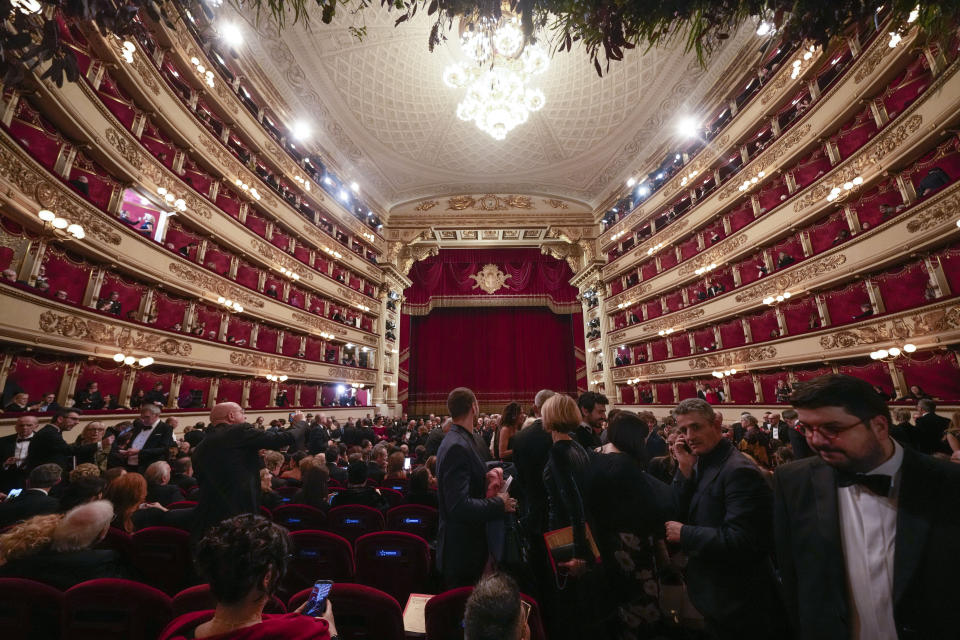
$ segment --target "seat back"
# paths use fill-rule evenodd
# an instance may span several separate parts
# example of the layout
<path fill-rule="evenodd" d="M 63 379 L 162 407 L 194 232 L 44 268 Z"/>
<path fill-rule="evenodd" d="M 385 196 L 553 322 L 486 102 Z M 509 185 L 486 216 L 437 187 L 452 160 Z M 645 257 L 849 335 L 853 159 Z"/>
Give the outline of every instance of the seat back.
<path fill-rule="evenodd" d="M 289 504 L 294 496 L 300 488 L 291 486 L 282 486 L 284 487 L 279 487 L 274 490 L 280 496 L 282 501 L 284 505 Z"/>
<path fill-rule="evenodd" d="M 161 633 L 158 640 L 168 640 L 179 637 L 190 637 L 195 631 L 196 627 L 212 619 L 215 612 L 211 609 L 188 612 L 177 617 L 172 620 Z"/>
<path fill-rule="evenodd" d="M 374 587 L 389 594 L 399 602 L 406 603 L 411 592 L 425 592 L 430 571 L 430 552 L 426 541 L 418 536 L 402 532 L 385 531 L 367 534 L 357 539 L 355 546 L 356 575 L 358 582 Z"/>
<path fill-rule="evenodd" d="M 208 584 L 199 584 L 185 589 L 174 596 L 172 602 L 173 616 L 177 617 L 188 613 L 216 609 L 216 600 L 212 593 Z M 262 612 L 270 614 L 286 614 L 286 608 L 284 604 L 276 595 L 272 595 L 265 605 Z"/>
<path fill-rule="evenodd" d="M 168 510 L 183 509 L 193 508 L 197 506 L 198 503 L 194 501 L 184 500 L 173 502 L 165 506 Z"/>
<path fill-rule="evenodd" d="M 381 482 L 381 488 L 388 488 L 402 493 L 407 490 L 408 483 L 407 479 L 386 479 Z"/>
<path fill-rule="evenodd" d="M 64 611 L 62 619 L 62 637 L 75 640 L 155 640 L 172 617 L 171 598 L 158 589 L 133 581 L 109 578 L 86 581 L 64 592 Z"/>
<path fill-rule="evenodd" d="M 126 565 L 132 565 L 133 559 L 133 552 L 131 535 L 121 529 L 114 527 L 110 527 L 102 540 L 94 546 L 98 549 L 107 549 L 116 551 Z"/>
<path fill-rule="evenodd" d="M 331 509 L 327 515 L 327 529 L 345 538 L 352 543 L 362 535 L 383 530 L 385 525 L 383 514 L 377 509 L 361 505 L 345 505 Z"/>
<path fill-rule="evenodd" d="M 274 521 L 290 531 L 307 530 L 321 530 L 327 528 L 327 518 L 325 513 L 321 510 L 308 505 L 292 504 L 285 504 L 273 510 Z"/>
<path fill-rule="evenodd" d="M 402 492 L 389 487 L 380 487 L 379 490 L 381 494 L 385 499 L 388 505 L 391 507 L 397 506 L 403 503 L 404 497 Z"/>
<path fill-rule="evenodd" d="M 379 590 L 359 584 L 338 583 L 333 585 L 330 596 L 331 603 L 334 610 L 338 635 L 341 640 L 405 640 L 401 606 L 395 599 Z M 288 610 L 294 610 L 305 602 L 309 597 L 311 589 L 304 589 L 291 597 L 288 603 Z"/>
<path fill-rule="evenodd" d="M 288 568 L 279 588 L 281 593 L 289 595 L 301 590 L 310 588 L 317 579 L 329 579 L 336 583 L 353 581 L 355 572 L 353 552 L 350 542 L 340 536 L 326 531 L 312 530 L 294 531 L 290 536 L 293 557 L 288 564 Z"/>
<path fill-rule="evenodd" d="M 439 516 L 438 510 L 430 506 L 413 504 L 395 506 L 387 512 L 387 529 L 393 531 L 401 531 L 419 536 L 430 543 L 436 539 Z"/>
<path fill-rule="evenodd" d="M 426 632 L 426 640 L 455 640 L 462 639 L 464 634 L 462 623 L 464 619 L 466 602 L 473 591 L 473 587 L 460 587 L 437 595 L 427 601 L 424 611 Z M 531 640 L 546 640 L 546 635 L 536 600 L 522 593 L 520 598 L 529 604 L 531 609 L 527 622 L 529 627 Z"/>
<path fill-rule="evenodd" d="M 190 551 L 190 532 L 170 527 L 149 527 L 134 533 L 131 537 L 133 552 L 133 564 L 142 575 L 145 581 L 172 596 L 190 584 L 192 573 L 192 563 Z"/>
<path fill-rule="evenodd" d="M 5 640 L 33 640 L 39 638 L 60 639 L 60 622 L 63 606 L 63 594 L 57 589 L 48 585 L 30 580 L 17 578 L 0 578 L 0 629 Z"/>
<path fill-rule="evenodd" d="M 426 640 L 458 640 L 463 638 L 464 631 L 462 624 L 464 617 L 466 602 L 474 588 L 469 586 L 453 589 L 437 595 L 427 601 L 424 610 L 426 634 Z"/>

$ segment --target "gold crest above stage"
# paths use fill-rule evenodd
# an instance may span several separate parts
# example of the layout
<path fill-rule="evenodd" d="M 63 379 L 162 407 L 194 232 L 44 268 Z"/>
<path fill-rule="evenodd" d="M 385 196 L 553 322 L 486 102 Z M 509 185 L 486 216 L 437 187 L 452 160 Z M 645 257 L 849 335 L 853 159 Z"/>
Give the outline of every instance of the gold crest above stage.
<path fill-rule="evenodd" d="M 506 279 L 513 276 L 505 274 L 494 264 L 487 264 L 476 274 L 469 276 L 477 282 L 472 289 L 480 288 L 487 293 L 492 294 L 506 286 Z"/>

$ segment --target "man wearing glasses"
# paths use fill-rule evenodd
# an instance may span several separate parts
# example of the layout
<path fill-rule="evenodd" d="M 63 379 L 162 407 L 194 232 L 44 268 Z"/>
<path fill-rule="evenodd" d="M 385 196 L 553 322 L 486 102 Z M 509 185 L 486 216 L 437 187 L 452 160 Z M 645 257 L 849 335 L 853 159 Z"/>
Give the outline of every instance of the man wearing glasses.
<path fill-rule="evenodd" d="M 955 552 L 960 533 L 960 467 L 903 448 L 888 434 L 891 422 L 888 406 L 868 382 L 846 375 L 826 375 L 796 386 L 790 400 L 799 415 L 798 428 L 817 455 L 776 469 L 775 477 L 775 538 L 785 600 L 796 638 L 827 640 L 895 640 L 956 637 L 960 628 L 960 610 L 951 594 L 960 570 L 960 557 Z"/>

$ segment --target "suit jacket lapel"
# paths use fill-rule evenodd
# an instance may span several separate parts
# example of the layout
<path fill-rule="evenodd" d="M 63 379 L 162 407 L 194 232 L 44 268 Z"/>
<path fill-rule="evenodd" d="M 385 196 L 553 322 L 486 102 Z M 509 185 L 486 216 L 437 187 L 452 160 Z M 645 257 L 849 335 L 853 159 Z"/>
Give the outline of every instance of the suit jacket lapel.
<path fill-rule="evenodd" d="M 701 473 L 699 468 L 697 472 L 699 476 L 696 488 L 690 504 L 689 513 L 694 514 L 701 498 L 707 491 L 709 487 L 716 478 L 728 457 L 732 454 L 733 449 L 731 445 L 730 450 L 720 459 Z"/>
<path fill-rule="evenodd" d="M 848 617 L 848 608 L 846 588 L 846 567 L 842 546 L 836 476 L 833 468 L 821 461 L 811 466 L 811 482 L 814 494 L 817 531 L 820 539 L 828 545 L 823 551 L 823 567 L 827 585 L 834 593 L 823 601 L 837 603 L 839 617 L 846 621 Z"/>
<path fill-rule="evenodd" d="M 919 500 L 916 495 L 934 488 L 918 486 L 922 481 L 919 455 L 909 450 L 905 450 L 900 477 L 901 486 L 899 491 L 894 564 L 894 583 L 893 587 L 894 605 L 900 600 L 909 585 L 922 558 L 930 528 L 930 519 L 923 514 L 918 512 Z"/>

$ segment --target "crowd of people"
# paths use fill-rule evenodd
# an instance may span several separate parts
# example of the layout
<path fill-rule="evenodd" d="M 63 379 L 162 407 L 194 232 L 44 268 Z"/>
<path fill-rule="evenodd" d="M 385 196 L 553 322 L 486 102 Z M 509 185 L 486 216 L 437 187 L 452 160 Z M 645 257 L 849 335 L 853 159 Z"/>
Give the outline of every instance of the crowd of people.
<path fill-rule="evenodd" d="M 469 638 L 518 638 L 530 636 L 518 593 L 536 597 L 549 638 L 927 638 L 953 637 L 958 622 L 948 603 L 948 582 L 958 567 L 945 546 L 960 534 L 960 466 L 960 418 L 938 416 L 933 399 L 920 397 L 916 409 L 891 411 L 871 385 L 854 377 L 830 374 L 783 391 L 793 408 L 756 416 L 744 413 L 728 424 L 704 396 L 684 400 L 666 417 L 607 408 L 608 398 L 594 391 L 572 397 L 543 389 L 528 408 L 514 401 L 497 414 L 481 413 L 473 391 L 460 387 L 449 393 L 447 416 L 371 417 L 341 423 L 329 416 L 294 413 L 286 420 L 247 422 L 244 410 L 233 402 L 215 405 L 207 422 L 183 427 L 153 402 L 142 403 L 139 418 L 107 427 L 96 421 L 84 424 L 77 408 L 57 408 L 44 425 L 35 414 L 18 417 L 15 435 L 1 439 L 0 522 L 0 575 L 34 579 L 64 589 L 94 577 L 139 578 L 118 552 L 97 546 L 111 527 L 128 532 L 162 524 L 191 531 L 196 574 L 209 583 L 218 607 L 191 627 L 192 637 L 277 637 L 295 631 L 299 637 L 336 637 L 334 613 L 329 606 L 314 619 L 296 612 L 279 617 L 262 613 L 286 568 L 290 542 L 285 529 L 258 515 L 262 506 L 277 508 L 293 490 L 292 502 L 323 510 L 352 503 L 387 511 L 383 487 L 396 480 L 405 485 L 404 502 L 438 508 L 436 567 L 442 588 L 477 585 L 463 621 Z M 187 496 L 196 506 L 167 509 Z M 234 559 L 257 556 L 239 569 Z"/>

